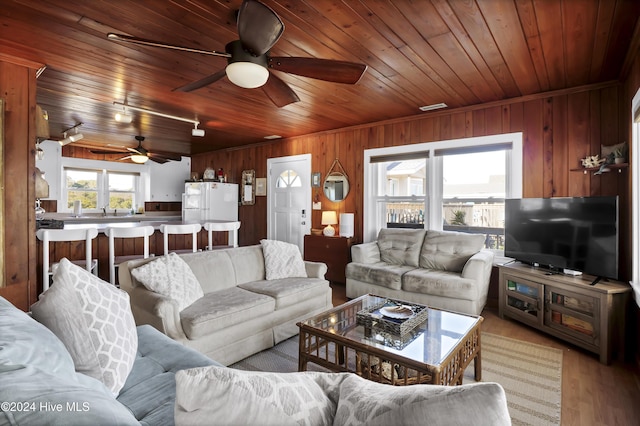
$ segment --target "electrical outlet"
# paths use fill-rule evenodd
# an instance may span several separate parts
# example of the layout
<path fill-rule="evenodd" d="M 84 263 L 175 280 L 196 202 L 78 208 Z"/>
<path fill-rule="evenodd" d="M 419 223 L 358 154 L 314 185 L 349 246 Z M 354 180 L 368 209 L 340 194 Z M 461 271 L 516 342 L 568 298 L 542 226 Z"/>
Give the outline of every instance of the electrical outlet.
<path fill-rule="evenodd" d="M 321 210 L 322 206 L 321 208 L 321 202 L 313 202 L 313 204 L 312 209 L 315 210 Z"/>

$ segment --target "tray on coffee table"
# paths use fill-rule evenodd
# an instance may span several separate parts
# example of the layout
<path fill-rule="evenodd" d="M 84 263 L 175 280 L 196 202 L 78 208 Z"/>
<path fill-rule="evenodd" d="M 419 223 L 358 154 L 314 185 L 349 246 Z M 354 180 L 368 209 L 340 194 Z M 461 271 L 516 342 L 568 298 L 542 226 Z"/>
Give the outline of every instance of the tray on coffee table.
<path fill-rule="evenodd" d="M 411 303 L 387 298 L 376 304 L 367 307 L 356 313 L 357 324 L 366 328 L 377 329 L 395 335 L 403 337 L 408 334 L 420 324 L 424 322 L 429 314 L 426 306 Z"/>

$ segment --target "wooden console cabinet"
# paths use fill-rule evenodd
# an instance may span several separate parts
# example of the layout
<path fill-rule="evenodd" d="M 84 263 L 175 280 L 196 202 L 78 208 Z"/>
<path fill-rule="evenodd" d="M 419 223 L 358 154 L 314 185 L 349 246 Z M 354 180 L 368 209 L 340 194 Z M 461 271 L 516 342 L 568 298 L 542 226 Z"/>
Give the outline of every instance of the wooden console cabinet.
<path fill-rule="evenodd" d="M 345 237 L 329 237 L 322 235 L 305 235 L 304 240 L 304 260 L 323 262 L 326 264 L 328 269 L 325 278 L 332 282 L 344 284 L 346 283 L 345 273 L 346 265 L 350 262 L 352 239 Z"/>
<path fill-rule="evenodd" d="M 625 316 L 629 295 L 631 290 L 630 286 L 617 281 L 601 281 L 595 285 L 589 285 L 597 278 L 589 275 L 575 276 L 568 276 L 561 274 L 552 274 L 546 270 L 517 263 L 499 266 L 499 318 L 507 316 L 590 351 L 598 354 L 602 363 L 607 364 L 611 362 L 615 350 L 623 351 L 624 340 Z"/>

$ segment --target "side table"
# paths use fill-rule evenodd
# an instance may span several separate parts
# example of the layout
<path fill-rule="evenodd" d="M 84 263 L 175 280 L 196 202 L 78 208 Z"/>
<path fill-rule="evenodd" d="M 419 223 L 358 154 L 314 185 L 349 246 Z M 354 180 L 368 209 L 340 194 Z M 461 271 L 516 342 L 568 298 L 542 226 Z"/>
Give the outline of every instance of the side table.
<path fill-rule="evenodd" d="M 351 252 L 352 238 L 342 237 L 337 236 L 329 237 L 322 235 L 305 235 L 304 240 L 304 260 L 323 262 L 326 264 L 328 269 L 325 278 L 332 282 L 346 284 L 345 271 L 346 266 L 351 260 Z"/>

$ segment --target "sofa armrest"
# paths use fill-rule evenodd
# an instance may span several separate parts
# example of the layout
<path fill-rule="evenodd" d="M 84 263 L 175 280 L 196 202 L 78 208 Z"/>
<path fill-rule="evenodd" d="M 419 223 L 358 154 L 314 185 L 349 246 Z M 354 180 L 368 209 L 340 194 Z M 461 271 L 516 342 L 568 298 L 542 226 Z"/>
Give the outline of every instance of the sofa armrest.
<path fill-rule="evenodd" d="M 370 242 L 351 246 L 351 250 L 352 262 L 357 263 L 366 263 L 364 264 L 372 263 L 381 262 L 379 248 L 377 242 Z"/>
<path fill-rule="evenodd" d="M 322 262 L 305 261 L 305 266 L 307 277 L 312 278 L 319 278 L 324 279 L 326 273 L 328 269 L 326 264 Z"/>
<path fill-rule="evenodd" d="M 475 254 L 466 262 L 461 275 L 463 278 L 467 278 L 475 280 L 481 285 L 488 287 L 493 263 L 494 256 L 493 252 L 486 250 L 481 250 Z"/>
<path fill-rule="evenodd" d="M 176 301 L 168 297 L 149 290 L 142 286 L 128 289 L 132 309 L 137 325 L 150 324 L 171 338 L 178 341 L 183 341 L 187 339 L 182 327 L 180 317 L 180 312 Z"/>

